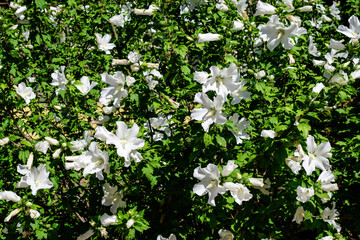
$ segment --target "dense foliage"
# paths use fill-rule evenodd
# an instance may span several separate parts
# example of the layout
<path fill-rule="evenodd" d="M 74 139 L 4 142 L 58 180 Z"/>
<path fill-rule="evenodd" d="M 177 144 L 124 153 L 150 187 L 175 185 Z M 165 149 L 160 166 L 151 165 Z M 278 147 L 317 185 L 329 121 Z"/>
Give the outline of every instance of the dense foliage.
<path fill-rule="evenodd" d="M 359 103 L 360 43 L 359 1 L 353 0 L 341 5 L 335 2 L 290 0 L 278 1 L 215 0 L 159 1 L 18 0 L 0 5 L 0 202 L 0 239 L 87 239 L 161 239 L 253 239 L 360 239 L 360 219 L 358 215 L 360 192 L 360 107 Z"/>

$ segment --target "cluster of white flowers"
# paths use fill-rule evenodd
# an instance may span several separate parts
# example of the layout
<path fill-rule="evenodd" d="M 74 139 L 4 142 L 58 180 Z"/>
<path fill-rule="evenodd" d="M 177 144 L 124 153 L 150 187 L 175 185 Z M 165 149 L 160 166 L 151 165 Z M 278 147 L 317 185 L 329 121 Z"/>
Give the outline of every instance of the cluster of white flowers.
<path fill-rule="evenodd" d="M 219 168 L 216 165 L 209 163 L 206 168 L 197 167 L 194 171 L 193 176 L 202 182 L 196 183 L 193 188 L 193 192 L 198 195 L 201 196 L 208 194 L 209 195 L 208 204 L 215 206 L 215 197 L 219 194 L 223 194 L 229 191 L 231 195 L 235 200 L 236 203 L 240 205 L 245 201 L 249 201 L 253 196 L 248 188 L 242 183 L 226 182 L 221 185 L 220 174 Z M 262 178 L 249 178 L 249 184 L 255 188 L 261 190 L 263 193 L 268 195 L 270 193 L 265 189 L 270 187 L 270 182 L 271 181 L 267 180 L 265 185 Z M 234 160 L 229 160 L 227 164 L 223 168 L 221 174 L 222 177 L 226 177 L 230 175 L 238 166 Z M 239 178 L 239 176 L 236 177 L 241 179 L 241 174 Z"/>
<path fill-rule="evenodd" d="M 325 203 L 330 200 L 331 196 L 332 196 L 331 191 L 335 191 L 339 189 L 337 184 L 335 183 L 335 175 L 330 171 L 331 166 L 328 158 L 332 157 L 331 150 L 331 146 L 329 142 L 326 142 L 316 145 L 314 137 L 309 135 L 306 142 L 307 144 L 306 151 L 307 149 L 307 155 L 303 150 L 301 145 L 298 141 L 296 144 L 297 149 L 294 154 L 294 157 L 290 157 L 286 159 L 286 164 L 289 166 L 293 173 L 298 174 L 301 169 L 301 163 L 302 161 L 302 166 L 309 177 L 317 168 L 323 171 L 319 176 L 316 182 L 320 182 L 320 188 L 323 192 L 327 193 L 327 197 L 322 197 L 322 201 Z M 297 200 L 303 203 L 307 202 L 317 193 L 312 185 L 310 188 L 299 186 L 297 188 Z M 327 208 L 323 211 L 322 217 L 324 221 L 335 227 L 339 233 L 342 227 L 333 220 L 339 214 L 334 208 L 331 210 Z M 298 206 L 293 221 L 299 224 L 304 220 L 306 212 L 302 206 Z"/>
<path fill-rule="evenodd" d="M 206 72 L 200 72 L 196 71 L 194 74 L 194 80 L 201 84 L 202 84 L 202 91 L 195 94 L 195 102 L 202 104 L 202 108 L 192 109 L 191 118 L 195 120 L 202 121 L 202 126 L 205 132 L 208 132 L 211 124 L 214 123 L 222 125 L 226 123 L 227 119 L 227 115 L 222 112 L 223 106 L 226 101 L 228 95 L 232 96 L 231 104 L 234 105 L 239 103 L 241 99 L 250 99 L 251 94 L 245 90 L 243 88 L 246 83 L 245 79 L 240 82 L 240 76 L 236 66 L 233 62 L 228 68 L 220 69 L 216 66 L 210 67 L 210 74 Z M 249 135 L 244 130 L 251 124 L 244 117 L 239 120 L 239 116 L 236 112 L 232 117 L 228 118 L 238 127 L 238 131 L 230 130 L 234 135 L 238 144 L 242 142 L 242 139 L 249 139 Z M 212 101 L 206 93 L 213 90 L 217 94 Z"/>

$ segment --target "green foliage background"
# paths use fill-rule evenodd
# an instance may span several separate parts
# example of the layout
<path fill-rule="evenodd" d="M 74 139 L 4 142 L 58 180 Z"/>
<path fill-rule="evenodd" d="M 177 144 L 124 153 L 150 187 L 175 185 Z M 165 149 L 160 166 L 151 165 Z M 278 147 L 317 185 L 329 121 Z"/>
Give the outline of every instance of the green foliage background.
<path fill-rule="evenodd" d="M 111 239 L 155 239 L 157 235 L 168 236 L 173 233 L 180 239 L 218 239 L 218 229 L 230 229 L 238 239 L 313 239 L 337 232 L 320 217 L 321 210 L 335 202 L 340 215 L 341 233 L 335 238 L 354 239 L 360 238 L 360 219 L 357 215 L 360 184 L 359 172 L 360 132 L 359 79 L 351 79 L 347 85 L 330 84 L 323 76 L 323 67 L 311 64 L 314 57 L 308 54 L 309 35 L 313 35 L 319 51 L 325 56 L 330 39 L 343 39 L 350 56 L 360 56 L 359 44 L 353 47 L 345 36 L 335 31 L 341 24 L 348 26 L 347 19 L 352 15 L 359 15 L 359 1 L 349 1 L 339 6 L 342 14 L 341 22 L 334 18 L 320 29 L 313 27 L 307 20 L 320 16 L 316 10 L 308 14 L 297 11 L 291 14 L 301 16 L 303 25 L 308 31 L 306 35 L 300 36 L 294 49 L 286 50 L 279 46 L 272 52 L 264 45 L 260 46 L 261 54 L 255 54 L 254 38 L 258 37 L 258 24 L 267 22 L 268 16 L 253 16 L 256 10 L 256 1 L 248 1 L 249 20 L 244 20 L 245 30 L 232 32 L 232 20 L 241 20 L 235 8 L 228 0 L 229 11 L 223 12 L 216 9 L 214 1 L 202 4 L 190 12 L 179 14 L 184 1 L 134 1 L 132 7 L 142 9 L 154 3 L 161 9 L 152 16 L 131 15 L 131 20 L 123 27 L 111 26 L 109 19 L 120 12 L 123 1 L 108 0 L 102 1 L 71 0 L 63 1 L 24 0 L 20 4 L 28 6 L 25 15 L 29 23 L 19 24 L 12 8 L 0 8 L 0 92 L 0 138 L 9 137 L 10 143 L 0 147 L 0 189 L 13 191 L 23 198 L 22 203 L 1 202 L 0 217 L 2 221 L 14 208 L 22 208 L 21 212 L 8 223 L 0 222 L 0 229 L 8 228 L 8 234 L 1 235 L 1 239 L 19 239 L 17 222 L 34 239 L 73 239 L 91 229 L 100 229 L 100 216 L 109 210 L 101 204 L 104 182 L 118 186 L 124 193 L 127 206 L 118 212 L 119 224 L 106 228 Z M 134 122 L 140 126 L 139 138 L 146 139 L 145 146 L 138 151 L 144 156 L 142 161 L 125 169 L 123 159 L 118 156 L 114 146 L 100 143 L 102 149 L 110 154 L 110 171 L 102 182 L 93 175 L 83 178 L 82 173 L 64 169 L 65 156 L 74 155 L 67 146 L 63 148 L 60 158 L 53 158 L 51 154 L 44 155 L 34 149 L 35 144 L 48 136 L 58 139 L 65 146 L 70 142 L 82 138 L 85 130 L 95 131 L 91 122 L 103 115 L 98 102 L 101 90 L 108 85 L 101 81 L 101 73 L 120 71 L 135 78 L 136 82 L 129 90 L 129 96 L 121 100 L 121 108 L 109 115 L 111 120 L 103 125 L 110 131 L 116 131 L 116 121 L 125 121 L 130 127 Z M 201 85 L 194 80 L 194 71 L 209 71 L 210 66 L 227 67 L 234 62 L 241 71 L 241 80 L 247 81 L 246 90 L 252 93 L 251 100 L 245 100 L 235 106 L 226 101 L 223 111 L 229 116 L 236 113 L 252 122 L 247 131 L 252 138 L 238 145 L 228 128 L 236 128 L 230 120 L 224 125 L 212 125 L 206 134 L 199 122 L 190 121 L 191 110 L 198 107 L 194 101 L 195 94 L 201 91 Z M 319 195 L 302 205 L 315 216 L 299 225 L 292 221 L 297 205 L 296 186 L 313 186 L 320 171 L 309 177 L 303 171 L 295 176 L 284 162 L 296 150 L 294 141 L 299 141 L 305 149 L 308 134 L 314 135 L 317 143 L 329 141 L 332 147 L 332 157 L 330 161 L 339 189 L 327 204 L 322 205 Z M 199 181 L 192 176 L 197 166 L 206 167 L 210 162 L 221 167 L 233 158 L 239 166 L 230 179 L 236 181 L 236 171 L 242 176 L 242 182 L 249 184 L 248 177 L 269 178 L 272 182 L 269 196 L 261 194 L 259 190 L 251 189 L 253 198 L 239 206 L 228 193 L 216 198 L 216 208 L 207 204 L 207 196 L 199 197 L 191 189 Z M 54 188 L 41 190 L 34 197 L 29 189 L 15 189 L 21 177 L 16 170 L 17 164 L 26 164 L 30 152 L 34 153 L 34 167 L 45 162 Z M 139 51 L 143 63 L 160 63 L 159 71 L 163 76 L 154 90 L 149 89 L 143 71 L 150 70 L 144 64 L 138 72 L 132 71 L 130 66 L 112 65 L 112 59 L 126 59 L 129 51 Z M 156 143 L 143 125 L 158 114 L 171 115 L 171 135 Z M 37 95 L 28 106 L 12 87 L 26 81 L 30 77 L 35 77 L 37 82 L 27 83 Z M 50 75 L 64 65 L 68 88 L 57 95 Z M 95 33 L 110 34 L 115 47 L 108 56 L 97 48 Z M 84 97 L 71 82 L 79 80 L 84 75 L 99 84 Z M 198 33 L 217 33 L 223 36 L 222 41 L 197 43 Z M 27 200 L 42 214 L 39 219 L 31 219 L 26 210 Z M 343 65 L 351 59 L 339 58 L 335 68 L 353 71 L 355 64 Z M 274 129 L 277 134 L 275 139 L 259 137 L 262 129 Z M 312 92 L 313 87 L 322 81 L 326 87 L 318 94 Z M 253 74 L 265 69 L 265 79 L 256 79 Z M 62 4 L 61 12 L 55 13 L 49 8 Z M 134 227 L 126 228 L 128 219 L 135 219 Z M 30 30 L 29 40 L 25 41 L 21 33 Z M 293 65 L 289 63 L 288 52 L 297 60 Z M 288 13 L 279 10 L 278 16 L 285 20 Z M 303 1 L 294 1 L 295 8 L 303 6 Z M 66 42 L 61 42 L 62 32 L 66 35 Z M 98 230 L 92 239 L 101 238 Z M 277 7 L 276 1 L 266 1 Z M 173 101 L 179 103 L 181 107 L 174 106 Z M 324 2 L 315 0 L 312 4 Z"/>

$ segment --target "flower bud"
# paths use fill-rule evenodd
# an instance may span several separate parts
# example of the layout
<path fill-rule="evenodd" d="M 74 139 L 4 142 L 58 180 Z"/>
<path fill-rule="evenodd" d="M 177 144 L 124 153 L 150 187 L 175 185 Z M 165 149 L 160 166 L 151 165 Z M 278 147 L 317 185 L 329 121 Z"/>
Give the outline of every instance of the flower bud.
<path fill-rule="evenodd" d="M 255 187 L 263 187 L 264 185 L 263 178 L 249 178 L 250 183 Z"/>
<path fill-rule="evenodd" d="M 129 65 L 130 63 L 131 62 L 127 59 L 114 59 L 113 58 L 112 63 L 113 66 L 118 65 Z"/>
<path fill-rule="evenodd" d="M 4 222 L 9 222 L 11 218 L 18 214 L 20 211 L 20 209 L 16 209 L 12 211 L 4 220 Z"/>
<path fill-rule="evenodd" d="M 304 7 L 300 7 L 299 10 L 301 12 L 308 12 L 312 11 L 312 6 L 302 6 Z"/>
<path fill-rule="evenodd" d="M 52 145 L 58 145 L 59 143 L 59 141 L 53 138 L 49 137 L 45 137 L 46 142 L 47 141 Z"/>
<path fill-rule="evenodd" d="M 2 146 L 6 144 L 10 141 L 8 137 L 4 137 L 6 138 L 0 139 L 0 146 Z"/>
<path fill-rule="evenodd" d="M 335 191 L 339 190 L 338 186 L 335 182 L 335 184 L 326 184 L 321 186 L 321 188 L 323 191 L 327 191 L 327 192 L 331 191 Z"/>
<path fill-rule="evenodd" d="M 221 40 L 222 36 L 219 34 L 207 33 L 205 34 L 198 34 L 198 43 L 205 42 L 213 41 L 217 41 Z"/>
<path fill-rule="evenodd" d="M 59 149 L 58 149 L 54 152 L 52 156 L 53 156 L 54 159 L 58 158 L 62 150 L 60 147 Z"/>

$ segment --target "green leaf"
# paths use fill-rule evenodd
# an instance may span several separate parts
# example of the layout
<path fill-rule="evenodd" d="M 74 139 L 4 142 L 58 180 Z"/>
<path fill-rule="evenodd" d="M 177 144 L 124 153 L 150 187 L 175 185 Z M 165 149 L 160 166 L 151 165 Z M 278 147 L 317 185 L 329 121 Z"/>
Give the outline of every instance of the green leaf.
<path fill-rule="evenodd" d="M 153 167 L 150 165 L 148 165 L 142 169 L 143 174 L 145 175 L 150 182 L 152 188 L 156 185 L 158 181 L 157 180 L 155 176 L 153 176 Z"/>
<path fill-rule="evenodd" d="M 182 66 L 181 67 L 181 71 L 186 75 L 191 73 L 191 71 L 188 66 L 184 65 Z"/>
<path fill-rule="evenodd" d="M 187 53 L 188 49 L 185 45 L 181 45 L 176 48 L 176 52 L 182 56 L 183 57 L 185 57 Z"/>
<path fill-rule="evenodd" d="M 220 135 L 216 135 L 216 137 L 215 135 L 216 141 L 220 146 L 225 148 L 227 144 L 225 138 L 221 137 Z"/>
<path fill-rule="evenodd" d="M 36 6 L 41 9 L 43 9 L 45 5 L 45 0 L 35 0 Z"/>
<path fill-rule="evenodd" d="M 24 140 L 20 142 L 21 144 L 25 146 L 32 147 L 32 144 L 28 141 Z"/>
<path fill-rule="evenodd" d="M 308 123 L 304 122 L 300 122 L 297 126 L 298 130 L 301 132 L 303 137 L 306 138 L 307 138 L 308 135 L 310 130 L 311 130 L 311 127 Z"/>
<path fill-rule="evenodd" d="M 205 133 L 204 136 L 204 141 L 205 147 L 208 147 L 209 145 L 213 145 L 213 137 L 207 133 Z"/>

